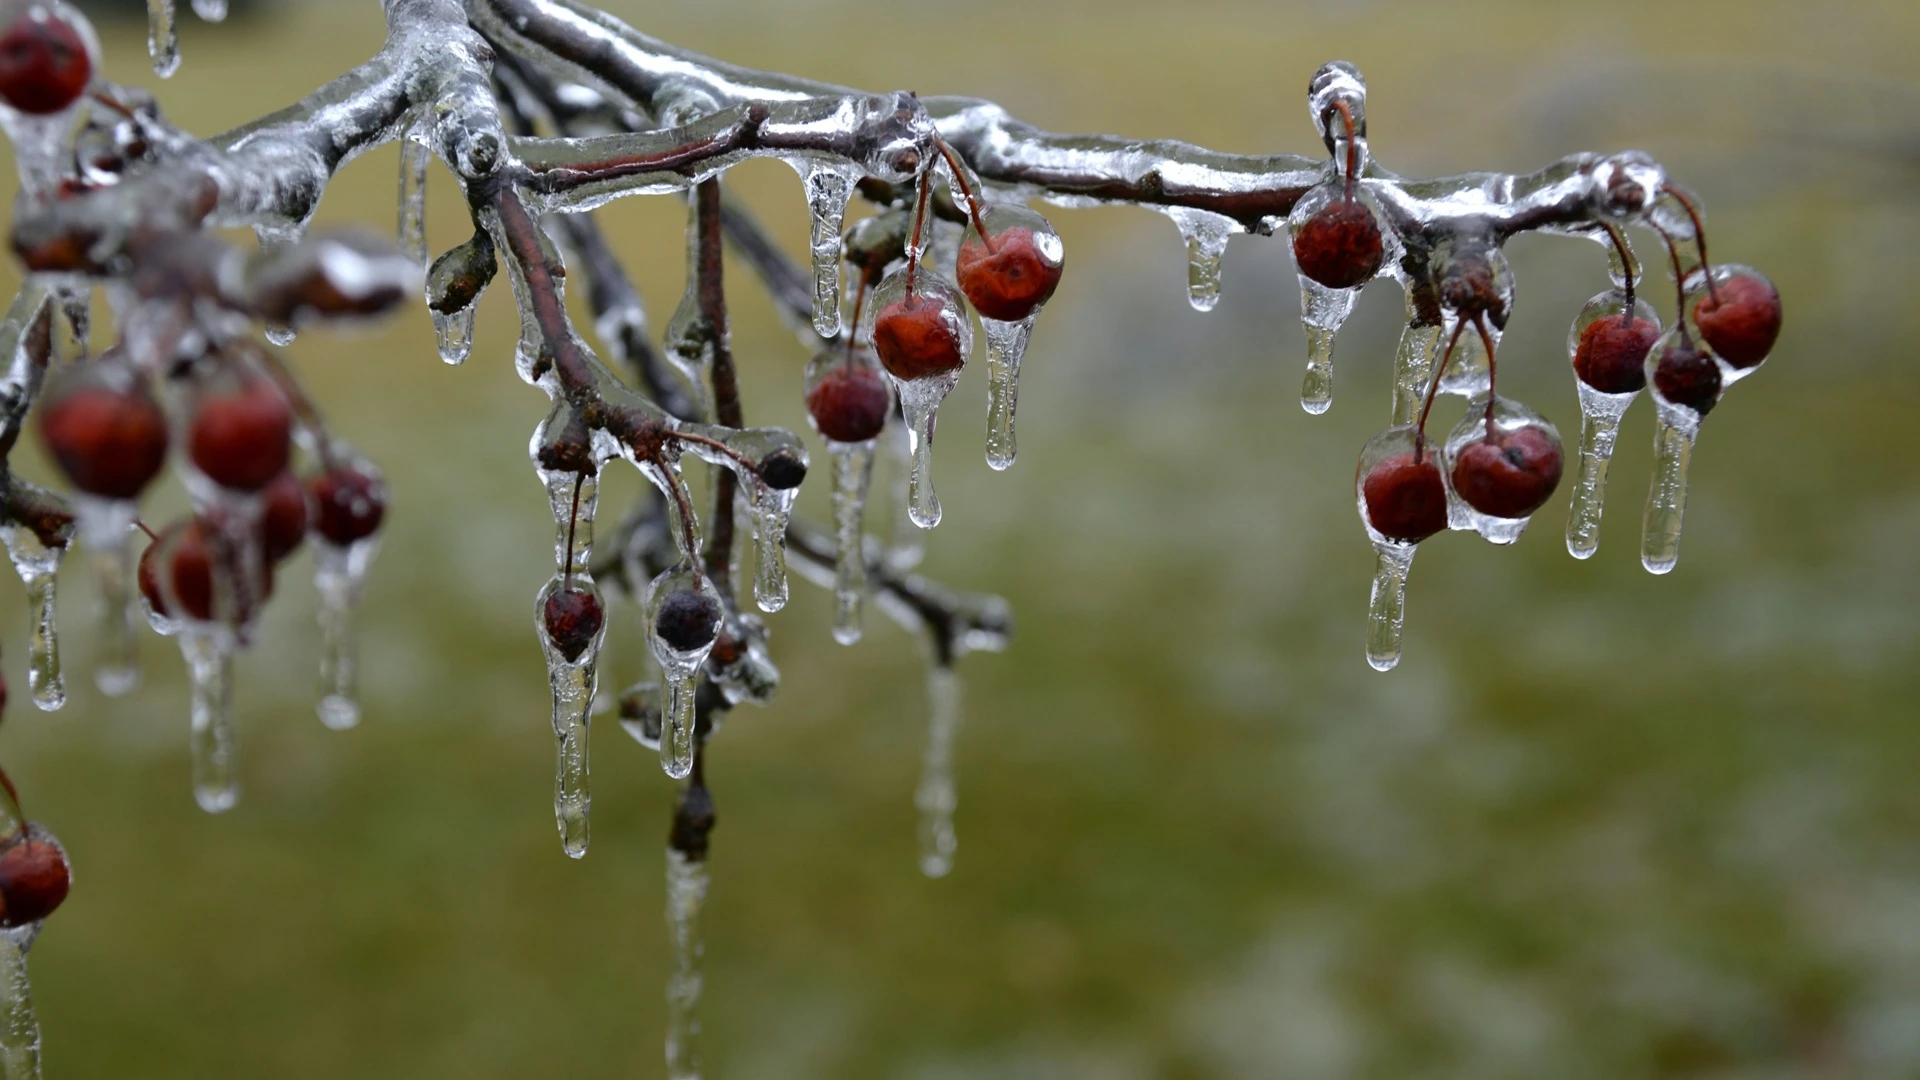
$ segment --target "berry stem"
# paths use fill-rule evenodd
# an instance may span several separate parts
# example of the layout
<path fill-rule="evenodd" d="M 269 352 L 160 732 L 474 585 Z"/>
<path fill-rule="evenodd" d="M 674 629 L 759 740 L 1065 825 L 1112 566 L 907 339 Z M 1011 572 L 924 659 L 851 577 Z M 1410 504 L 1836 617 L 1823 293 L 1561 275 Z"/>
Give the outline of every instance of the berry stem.
<path fill-rule="evenodd" d="M 1353 199 L 1355 176 L 1358 166 L 1357 144 L 1355 138 L 1355 126 L 1349 104 L 1344 99 L 1335 99 L 1331 105 L 1341 116 L 1347 137 L 1347 163 L 1345 172 L 1344 201 L 1351 203 Z"/>
<path fill-rule="evenodd" d="M 909 301 L 913 296 L 915 283 L 922 249 L 923 229 L 931 190 L 932 172 L 930 168 L 923 171 L 918 184 L 913 228 L 907 252 L 906 289 Z"/>
<path fill-rule="evenodd" d="M 1671 196 L 1683 207 L 1694 227 L 1696 240 L 1700 254 L 1701 269 L 1708 286 L 1709 293 L 1717 306 L 1719 300 L 1708 257 L 1707 239 L 1705 235 L 1703 222 L 1693 201 L 1684 191 L 1674 185 L 1663 183 L 1661 189 L 1663 193 Z M 1676 276 L 1678 276 L 1677 258 L 1676 260 Z"/>
<path fill-rule="evenodd" d="M 1685 308 L 1685 293 L 1683 277 L 1677 245 L 1672 235 L 1656 224 L 1652 226 L 1667 248 L 1675 279 L 1676 297 L 1676 323 L 1679 328 L 1682 340 L 1690 340 L 1686 324 L 1687 320 L 1683 317 Z M 1704 265 L 1704 246 L 1703 248 L 1703 267 Z"/>
<path fill-rule="evenodd" d="M 1473 322 L 1487 352 L 1489 373 L 1488 401 L 1485 412 L 1485 422 L 1488 438 L 1495 436 L 1494 409 L 1497 398 L 1496 381 L 1497 377 L 1496 354 L 1495 346 L 1483 314 L 1476 313 Z"/>
<path fill-rule="evenodd" d="M 583 478 L 583 474 L 577 474 L 572 494 L 572 504 L 569 518 L 566 551 L 563 562 L 563 591 L 571 592 L 573 588 L 573 554 Z"/>
<path fill-rule="evenodd" d="M 1620 255 L 1626 278 L 1623 288 L 1626 310 L 1623 314 L 1623 327 L 1630 323 L 1636 302 L 1637 269 L 1633 255 L 1626 242 L 1626 238 L 1618 227 L 1610 223 L 1603 223 L 1603 227 L 1607 232 L 1616 250 Z"/>
<path fill-rule="evenodd" d="M 989 253 L 993 253 L 994 247 L 983 221 L 974 189 L 968 182 L 966 178 L 964 165 L 943 139 L 936 137 L 935 144 L 941 153 L 968 203 L 968 211 L 975 227 Z"/>
<path fill-rule="evenodd" d="M 1416 427 L 1416 448 L 1415 459 L 1417 463 L 1423 459 L 1425 440 L 1425 428 L 1429 414 L 1437 395 L 1437 390 L 1448 363 L 1466 324 L 1464 320 L 1459 320 L 1435 369 L 1421 409 Z"/>
<path fill-rule="evenodd" d="M 134 523 L 141 531 L 147 535 L 150 541 L 157 542 L 159 538 L 155 532 L 142 520 L 136 519 Z"/>
<path fill-rule="evenodd" d="M 856 291 L 855 302 L 853 306 L 851 326 L 847 335 L 845 354 L 845 366 L 851 366 L 855 347 L 855 343 L 866 298 L 874 279 L 874 272 L 870 269 L 863 269 Z"/>

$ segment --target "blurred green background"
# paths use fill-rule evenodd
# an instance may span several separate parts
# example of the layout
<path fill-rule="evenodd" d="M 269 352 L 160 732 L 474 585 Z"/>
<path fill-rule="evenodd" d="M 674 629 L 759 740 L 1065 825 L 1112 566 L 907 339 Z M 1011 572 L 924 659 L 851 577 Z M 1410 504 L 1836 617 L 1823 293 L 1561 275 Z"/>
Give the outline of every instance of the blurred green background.
<path fill-rule="evenodd" d="M 1920 1076 L 1920 664 L 1920 475 L 1914 471 L 1920 229 L 1920 8 L 1888 3 L 1203 3 L 608 2 L 647 31 L 730 60 L 869 87 L 986 94 L 1043 127 L 1184 138 L 1229 150 L 1315 149 L 1301 91 L 1318 63 L 1345 56 L 1368 72 L 1375 153 L 1402 173 L 1531 168 L 1574 149 L 1646 148 L 1707 199 L 1715 255 L 1764 267 L 1785 294 L 1788 327 L 1771 363 L 1706 425 L 1679 570 L 1655 580 L 1635 557 L 1651 422 L 1644 404 L 1627 421 L 1601 553 L 1588 565 L 1567 558 L 1558 501 L 1511 551 L 1452 536 L 1427 546 L 1413 571 L 1405 662 L 1385 676 L 1367 669 L 1360 645 L 1371 554 L 1352 511 L 1351 463 L 1384 416 L 1399 296 L 1370 289 L 1341 343 L 1336 406 L 1316 420 L 1295 405 L 1304 348 L 1284 244 L 1236 240 L 1217 312 L 1190 312 L 1175 230 L 1141 211 L 1056 212 L 1071 267 L 1029 354 L 1019 466 L 996 476 L 981 460 L 981 373 L 971 372 L 949 407 L 936 473 L 947 510 L 927 567 L 950 584 L 1009 596 L 1022 622 L 1013 651 L 968 660 L 957 871 L 936 883 L 916 873 L 912 798 L 925 710 L 916 642 L 875 618 L 858 649 L 832 644 L 827 602 L 808 586 L 773 623 L 786 685 L 774 708 L 735 715 L 709 759 L 720 814 L 708 924 L 705 1060 L 713 1077 L 1835 1078 Z M 70 570 L 62 604 L 71 704 L 51 717 L 27 705 L 20 595 L 0 589 L 0 631 L 14 699 L 0 760 L 73 855 L 77 887 L 32 954 L 51 1077 L 650 1077 L 662 1072 L 662 841 L 672 794 L 653 757 L 602 718 L 592 848 L 582 864 L 563 859 L 553 831 L 546 687 L 528 608 L 549 570 L 551 527 L 524 450 L 544 401 L 511 375 L 512 314 L 502 287 L 488 296 L 475 357 L 461 370 L 439 364 L 422 309 L 369 334 L 308 334 L 290 352 L 339 430 L 387 468 L 396 497 L 364 615 L 366 723 L 350 735 L 325 732 L 310 710 L 316 643 L 306 555 L 287 569 L 260 648 L 241 663 L 245 796 L 235 813 L 208 818 L 188 794 L 185 687 L 172 643 L 146 637 L 147 687 L 117 702 L 91 688 L 88 575 Z M 268 4 L 224 27 L 183 18 L 183 69 L 156 91 L 173 120 L 210 134 L 289 102 L 379 47 L 374 3 Z M 1525 237 L 1510 250 L 1521 283 L 1502 385 L 1571 431 L 1578 425 L 1563 335 L 1605 269 L 1594 245 Z M 800 350 L 741 274 L 734 309 L 750 420 L 799 426 Z M 606 215 L 659 322 L 681 289 L 683 208 L 650 198 Z M 321 217 L 391 227 L 396 154 L 390 147 L 348 169 Z M 806 226 L 791 171 L 757 162 L 732 179 L 797 252 Z M 152 87 L 139 22 L 101 22 L 110 75 Z M 616 688 L 644 673 L 633 608 L 618 609 L 604 679 Z M 467 235 L 450 183 L 436 174 L 430 228 L 437 249 Z M 612 518 L 638 482 L 622 475 L 603 500 Z"/>

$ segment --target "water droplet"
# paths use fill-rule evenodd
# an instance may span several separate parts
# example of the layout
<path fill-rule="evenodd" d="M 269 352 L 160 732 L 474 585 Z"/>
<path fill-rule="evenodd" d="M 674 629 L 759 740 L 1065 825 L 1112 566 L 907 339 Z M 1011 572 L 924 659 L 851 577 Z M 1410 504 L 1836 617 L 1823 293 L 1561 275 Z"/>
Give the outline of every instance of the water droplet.
<path fill-rule="evenodd" d="M 216 23 L 224 21 L 228 13 L 228 0 L 193 0 L 193 9 L 198 17 L 205 21 Z"/>
<path fill-rule="evenodd" d="M 450 315 L 435 311 L 431 312 L 440 357 L 448 365 L 460 365 L 471 355 L 476 311 L 477 305 L 465 308 Z"/>

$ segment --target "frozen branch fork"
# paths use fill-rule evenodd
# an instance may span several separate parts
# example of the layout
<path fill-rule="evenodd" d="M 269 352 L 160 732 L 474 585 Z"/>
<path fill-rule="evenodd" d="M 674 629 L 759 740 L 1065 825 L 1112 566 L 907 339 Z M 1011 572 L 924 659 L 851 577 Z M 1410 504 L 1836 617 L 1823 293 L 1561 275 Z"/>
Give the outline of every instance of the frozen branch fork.
<path fill-rule="evenodd" d="M 1586 236 L 1607 250 L 1613 283 L 1577 315 L 1567 341 L 1583 416 L 1566 540 L 1575 557 L 1592 556 L 1619 416 L 1649 386 L 1660 419 L 1641 559 L 1655 573 L 1675 565 L 1693 439 L 1725 388 L 1763 363 L 1780 328 L 1779 296 L 1757 270 L 1708 261 L 1700 204 L 1643 153 L 1573 154 L 1533 173 L 1404 179 L 1373 160 L 1361 72 L 1335 61 L 1311 77 L 1307 110 L 1324 154 L 1236 155 L 1175 141 L 1048 133 L 981 99 L 878 94 L 733 66 L 663 44 L 576 0 L 386 0 L 387 41 L 379 54 L 290 107 L 206 140 L 171 127 L 149 94 L 98 78 L 93 31 L 65 0 L 0 0 L 0 120 L 16 147 L 23 189 L 9 239 L 29 278 L 0 323 L 0 456 L 11 452 L 29 416 L 73 490 L 67 498 L 0 472 L 0 533 L 33 598 L 32 699 L 47 710 L 65 701 L 53 621 L 55 572 L 76 538 L 92 550 L 104 597 L 102 691 L 133 689 L 132 612 L 179 641 L 193 680 L 194 797 L 212 813 L 232 808 L 240 795 L 230 667 L 274 589 L 273 566 L 310 539 L 321 601 L 320 719 L 342 729 L 359 721 L 352 614 L 377 547 L 387 494 L 377 469 L 332 432 L 280 353 L 301 326 L 380 316 L 423 292 L 447 363 L 473 353 L 473 310 L 503 262 L 521 320 L 515 371 L 552 401 L 528 448 L 555 522 L 554 573 L 535 598 L 535 627 L 552 684 L 556 829 L 570 857 L 590 843 L 589 726 L 607 628 L 602 583 L 638 601 L 659 676 L 620 694 L 621 721 L 683 786 L 668 840 L 669 910 L 675 950 L 668 1055 L 673 1076 L 698 1075 L 699 919 L 714 812 L 703 749 L 733 707 L 768 702 L 779 682 L 763 617 L 786 604 L 788 545 L 804 575 L 833 591 L 836 639 L 858 641 L 866 598 L 925 639 L 931 666 L 920 866 L 936 877 L 953 865 L 951 746 L 961 714 L 955 664 L 966 652 L 1006 648 L 1012 621 L 1004 600 L 957 592 L 912 573 L 924 531 L 942 519 L 931 471 L 935 419 L 970 355 L 976 319 L 989 353 L 988 463 L 1014 464 L 1018 375 L 1035 321 L 1062 279 L 1066 256 L 1054 228 L 1028 205 L 1133 204 L 1171 217 L 1186 242 L 1192 305 L 1214 307 L 1228 237 L 1286 235 L 1300 273 L 1308 356 L 1301 405 L 1316 414 L 1332 403 L 1334 338 L 1367 282 L 1390 277 L 1407 298 L 1388 424 L 1361 452 L 1355 503 L 1378 558 L 1367 623 L 1367 659 L 1382 670 L 1398 661 L 1407 575 L 1417 544 L 1448 529 L 1511 544 L 1557 488 L 1565 464 L 1559 435 L 1536 411 L 1498 392 L 1496 353 L 1515 295 L 1503 243 L 1523 231 Z M 723 267 L 728 245 L 752 267 L 810 352 L 801 384 L 810 420 L 832 457 L 833 528 L 790 519 L 811 459 L 799 434 L 748 425 L 730 344 Z M 688 286 L 656 341 L 642 302 L 592 215 L 610 199 L 668 193 L 688 203 Z M 306 233 L 332 176 L 369 148 L 401 142 L 399 239 Z M 812 220 L 806 260 L 794 262 L 720 186 L 725 170 L 752 157 L 781 159 L 798 172 Z M 429 262 L 425 177 L 436 159 L 459 182 L 474 232 Z M 652 487 L 596 551 L 599 478 L 616 459 L 637 468 Z M 1665 326 L 1646 299 L 1628 228 L 1655 235 L 1671 272 L 1676 308 Z M 169 460 L 193 499 L 187 519 L 149 531 L 135 502 Z M 8 989 L 17 1061 L 39 1060 L 23 970 L 29 934 L 15 944 Z M 179 62 L 172 2 L 152 0 L 151 48 L 162 76 Z M 866 519 L 876 462 L 892 477 L 886 539 Z M 92 351 L 88 312 L 96 288 L 113 307 L 112 346 Z M 588 289 L 592 337 L 573 323 L 564 300 L 570 265 Z M 711 505 L 698 509 L 683 475 L 687 455 L 713 469 Z M 1439 395 L 1468 399 L 1459 424 L 1429 438 L 1428 420 Z M 253 227 L 260 250 L 240 252 L 209 230 Z M 14 810 L 7 844 L 42 852 L 32 827 Z M 222 17 L 224 2 L 195 0 L 201 18 Z M 150 539 L 133 569 L 135 526 Z M 847 228 L 856 196 L 871 210 Z"/>

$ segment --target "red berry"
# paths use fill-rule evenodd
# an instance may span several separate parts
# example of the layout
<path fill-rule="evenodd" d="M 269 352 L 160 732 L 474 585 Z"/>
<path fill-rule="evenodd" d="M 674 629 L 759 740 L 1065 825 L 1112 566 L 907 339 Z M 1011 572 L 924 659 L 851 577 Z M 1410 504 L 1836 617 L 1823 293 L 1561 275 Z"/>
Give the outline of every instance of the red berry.
<path fill-rule="evenodd" d="M 69 390 L 55 392 L 41 409 L 40 432 L 43 444 L 76 489 L 90 495 L 126 501 L 137 497 L 162 469 L 168 448 L 167 417 L 140 381 L 122 387 L 103 381 L 75 385 Z"/>
<path fill-rule="evenodd" d="M 234 386 L 205 394 L 199 402 L 190 433 L 189 453 L 194 466 L 220 486 L 243 491 L 258 491 L 286 469 L 291 456 L 292 412 L 283 393 L 268 379 L 247 374 Z"/>
<path fill-rule="evenodd" d="M 1409 452 L 1391 455 L 1376 462 L 1364 477 L 1361 488 L 1368 521 L 1374 530 L 1389 539 L 1411 543 L 1418 542 L 1445 529 L 1447 524 L 1447 504 L 1444 483 L 1433 453 L 1417 455 Z"/>
<path fill-rule="evenodd" d="M 1657 323 L 1623 314 L 1601 318 L 1589 323 L 1581 333 L 1572 362 L 1577 377 L 1588 386 L 1603 393 L 1620 394 L 1635 392 L 1643 388 L 1646 382 L 1644 360 L 1661 333 Z"/>
<path fill-rule="evenodd" d="M 1530 425 L 1510 430 L 1498 430 L 1458 451 L 1451 474 L 1455 491 L 1470 506 L 1484 514 L 1497 518 L 1514 519 L 1526 517 L 1550 499 L 1562 475 L 1564 458 L 1559 440 L 1544 428 Z"/>
<path fill-rule="evenodd" d="M 968 299 L 984 317 L 1004 322 L 1020 322 L 1051 298 L 1062 276 L 1063 265 L 1057 236 L 1037 237 L 1031 228 L 1015 226 L 994 234 L 989 242 L 983 240 L 977 231 L 970 230 L 959 248 L 956 263 L 957 281 Z"/>
<path fill-rule="evenodd" d="M 590 591 L 562 588 L 551 593 L 544 602 L 543 616 L 546 633 L 555 648 L 570 663 L 576 661 L 599 635 L 605 618 L 602 602 Z"/>
<path fill-rule="evenodd" d="M 43 839 L 33 839 L 17 835 L 14 841 L 0 856 L 0 927 L 14 928 L 40 921 L 57 909 L 68 895 L 71 874 L 59 845 Z"/>
<path fill-rule="evenodd" d="M 1381 230 L 1371 210 L 1360 202 L 1340 199 L 1329 203 L 1311 215 L 1293 236 L 1293 251 L 1299 271 L 1308 278 L 1328 288 L 1344 289 L 1363 284 L 1373 278 L 1381 268 L 1384 252 Z"/>
<path fill-rule="evenodd" d="M 40 0 L 14 0 L 0 5 L 0 18 L 5 20 L 5 29 L 0 31 L 0 100 L 22 113 L 45 116 L 67 109 L 85 93 L 94 71 L 89 39 L 66 15 Z"/>
<path fill-rule="evenodd" d="M 164 617 L 182 617 L 170 608 L 162 581 L 170 585 L 172 597 L 188 619 L 207 621 L 213 618 L 212 546 L 208 526 L 198 518 L 168 526 L 144 551 L 138 565 L 137 578 L 139 587 L 154 612 Z M 264 601 L 273 591 L 272 566 L 263 563 L 259 600 Z M 163 551 L 166 555 L 166 566 L 161 565 Z"/>
<path fill-rule="evenodd" d="M 717 636 L 722 616 L 719 605 L 703 591 L 686 590 L 673 593 L 664 600 L 655 617 L 655 630 L 659 638 L 677 652 L 691 652 L 711 644 Z"/>
<path fill-rule="evenodd" d="M 1706 296 L 1700 299 L 1693 312 L 1694 321 L 1709 348 L 1733 367 L 1743 369 L 1756 366 L 1767 357 L 1779 333 L 1783 316 L 1780 298 L 1772 283 L 1755 273 L 1737 272 L 1715 283 Z"/>
<path fill-rule="evenodd" d="M 309 525 L 310 512 L 307 488 L 290 469 L 275 477 L 261 493 L 262 511 L 260 526 L 263 553 L 269 562 L 279 562 L 297 550 L 303 541 Z"/>
<path fill-rule="evenodd" d="M 887 305 L 877 314 L 872 331 L 873 347 L 889 373 L 905 382 L 956 371 L 966 363 L 957 323 L 965 316 L 940 299 L 910 294 Z"/>
<path fill-rule="evenodd" d="M 1689 408 L 1704 417 L 1717 403 L 1722 387 L 1722 379 L 1719 368 L 1711 356 L 1683 336 L 1676 336 L 1660 353 L 1652 378 L 1655 391 L 1666 401 Z"/>
<path fill-rule="evenodd" d="M 381 526 L 387 503 L 386 485 L 380 479 L 359 468 L 350 465 L 334 467 L 308 480 L 315 510 L 314 530 L 330 542 L 343 547 L 370 536 Z"/>
<path fill-rule="evenodd" d="M 807 394 L 806 403 L 814 427 L 826 438 L 835 442 L 850 444 L 866 442 L 877 437 L 884 427 L 891 410 L 892 398 L 885 380 L 874 368 L 848 363 L 837 365 L 823 375 Z"/>

